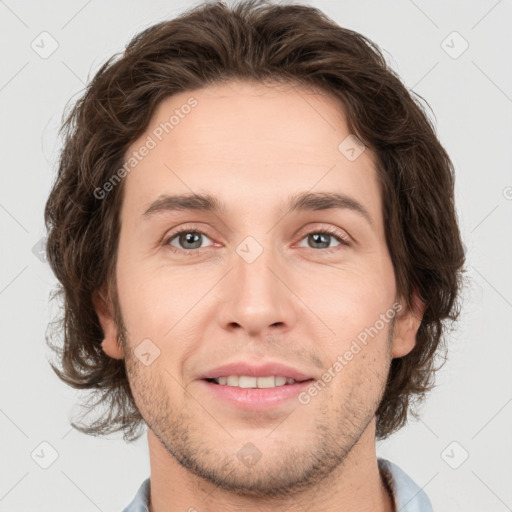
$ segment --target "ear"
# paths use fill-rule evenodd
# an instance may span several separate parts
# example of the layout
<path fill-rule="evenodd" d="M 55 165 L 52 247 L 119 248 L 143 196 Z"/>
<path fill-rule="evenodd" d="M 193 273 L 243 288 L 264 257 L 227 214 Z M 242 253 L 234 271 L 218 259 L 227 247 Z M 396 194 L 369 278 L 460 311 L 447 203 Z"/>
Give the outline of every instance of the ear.
<path fill-rule="evenodd" d="M 124 359 L 124 353 L 122 348 L 118 342 L 117 335 L 117 329 L 115 324 L 112 305 L 106 298 L 106 287 L 102 286 L 100 289 L 95 291 L 92 299 L 94 307 L 99 319 L 104 335 L 104 339 L 101 345 L 104 352 L 111 357 L 117 359 Z"/>
<path fill-rule="evenodd" d="M 422 320 L 425 308 L 425 304 L 420 298 L 416 287 L 414 287 L 412 292 L 411 301 L 413 305 L 412 309 L 407 307 L 398 312 L 395 320 L 394 329 L 394 333 L 392 345 L 392 358 L 398 358 L 406 355 L 413 350 L 416 344 L 416 336 Z"/>

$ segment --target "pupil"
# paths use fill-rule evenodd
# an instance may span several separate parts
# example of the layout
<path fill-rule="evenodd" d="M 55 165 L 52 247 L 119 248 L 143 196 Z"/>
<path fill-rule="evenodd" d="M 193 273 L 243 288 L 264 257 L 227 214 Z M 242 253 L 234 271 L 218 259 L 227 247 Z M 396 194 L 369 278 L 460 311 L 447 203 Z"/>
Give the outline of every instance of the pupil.
<path fill-rule="evenodd" d="M 182 234 L 182 239 L 181 241 L 183 246 L 183 240 L 185 245 L 190 243 L 191 244 L 195 244 L 193 248 L 198 248 L 200 245 L 200 237 L 198 233 L 193 233 L 189 232 L 189 233 Z"/>
<path fill-rule="evenodd" d="M 328 236 L 330 236 L 322 233 L 317 233 L 315 234 L 310 235 L 313 239 L 313 241 L 316 245 L 316 243 L 325 244 L 326 247 L 329 247 Z"/>

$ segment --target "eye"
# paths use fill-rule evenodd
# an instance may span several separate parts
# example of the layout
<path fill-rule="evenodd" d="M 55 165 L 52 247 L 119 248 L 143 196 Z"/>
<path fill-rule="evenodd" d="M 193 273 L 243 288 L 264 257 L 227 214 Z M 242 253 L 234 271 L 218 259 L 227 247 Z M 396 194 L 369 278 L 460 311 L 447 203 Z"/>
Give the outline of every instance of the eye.
<path fill-rule="evenodd" d="M 338 250 L 335 248 L 341 245 L 349 246 L 351 245 L 348 237 L 344 236 L 336 229 L 325 228 L 311 231 L 300 240 L 306 240 L 306 243 L 313 244 L 307 248 L 318 249 L 328 249 L 324 252 L 329 252 L 332 250 Z M 332 246 L 331 242 L 333 238 L 338 242 L 337 245 Z"/>
<path fill-rule="evenodd" d="M 304 240 L 311 245 L 306 247 L 312 249 L 321 249 L 325 252 L 335 251 L 340 246 L 351 246 L 350 239 L 334 228 L 323 228 L 308 232 L 300 241 Z M 208 247 L 202 246 L 204 239 L 212 241 L 204 232 L 191 228 L 183 227 L 172 234 L 167 238 L 164 245 L 169 246 L 172 251 L 178 252 L 183 251 L 191 253 L 196 252 L 201 249 Z M 338 244 L 332 245 L 333 238 Z M 303 244 L 298 246 L 304 247 Z"/>
<path fill-rule="evenodd" d="M 202 249 L 201 244 L 204 238 L 211 241 L 203 232 L 185 227 L 179 230 L 174 233 L 166 240 L 165 244 L 171 246 L 173 250 L 181 250 L 190 251 L 196 249 Z M 176 239 L 177 239 L 178 246 L 177 246 L 171 242 Z"/>

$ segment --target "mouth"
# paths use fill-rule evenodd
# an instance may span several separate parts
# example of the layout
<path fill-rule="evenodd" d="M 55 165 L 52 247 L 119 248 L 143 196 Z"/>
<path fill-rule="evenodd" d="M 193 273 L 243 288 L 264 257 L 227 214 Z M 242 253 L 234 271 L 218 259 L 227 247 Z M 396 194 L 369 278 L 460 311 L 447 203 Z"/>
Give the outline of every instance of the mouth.
<path fill-rule="evenodd" d="M 203 390 L 208 397 L 220 405 L 250 411 L 261 411 L 282 408 L 293 403 L 293 399 L 297 400 L 297 395 L 306 389 L 316 379 L 306 370 L 302 370 L 276 360 L 268 360 L 255 362 L 256 361 L 244 360 L 232 361 L 207 371 L 198 376 L 198 382 L 203 386 Z"/>
<path fill-rule="evenodd" d="M 205 378 L 198 381 L 205 387 L 205 391 L 216 401 L 222 404 L 226 404 L 237 409 L 248 411 L 257 411 L 276 410 L 297 399 L 298 395 L 305 390 L 314 380 L 313 378 L 305 379 L 300 381 L 280 376 L 264 376 L 260 377 L 248 376 L 225 376 L 214 378 Z"/>
<path fill-rule="evenodd" d="M 232 375 L 230 376 L 223 376 L 215 378 L 209 378 L 203 379 L 208 382 L 224 386 L 236 387 L 243 389 L 267 389 L 291 385 L 302 382 L 312 381 L 314 379 L 306 379 L 296 380 L 292 378 L 281 376 L 244 376 Z"/>

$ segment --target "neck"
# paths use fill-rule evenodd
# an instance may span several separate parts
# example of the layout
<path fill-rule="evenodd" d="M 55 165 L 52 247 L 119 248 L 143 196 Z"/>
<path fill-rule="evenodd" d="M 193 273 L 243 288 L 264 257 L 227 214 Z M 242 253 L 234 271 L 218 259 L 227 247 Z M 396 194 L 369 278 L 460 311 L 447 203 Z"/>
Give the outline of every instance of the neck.
<path fill-rule="evenodd" d="M 148 429 L 151 475 L 149 512 L 199 511 L 204 512 L 227 511 L 243 509 L 247 512 L 278 511 L 295 512 L 307 510 L 311 512 L 317 511 L 370 512 L 395 512 L 393 501 L 378 468 L 375 443 L 375 424 L 373 420 L 340 465 L 321 482 L 313 487 L 281 498 L 255 497 L 242 496 L 222 489 L 203 479 L 198 477 L 180 465 L 168 452 L 157 437 Z"/>

